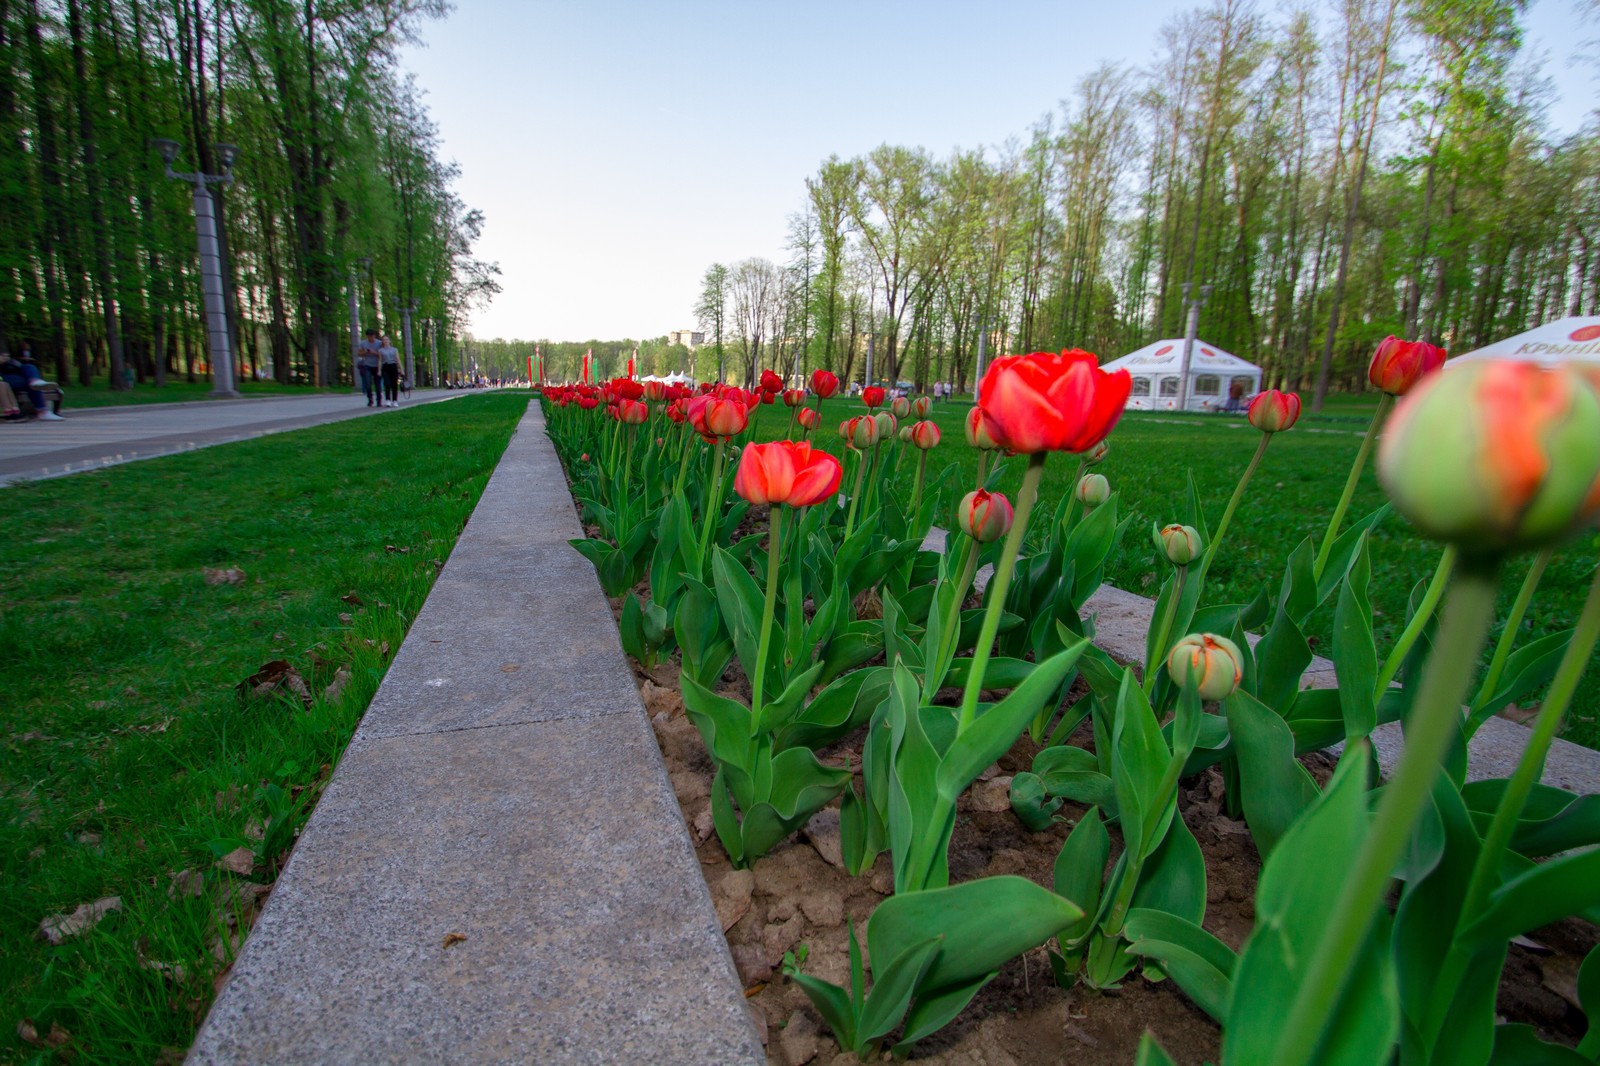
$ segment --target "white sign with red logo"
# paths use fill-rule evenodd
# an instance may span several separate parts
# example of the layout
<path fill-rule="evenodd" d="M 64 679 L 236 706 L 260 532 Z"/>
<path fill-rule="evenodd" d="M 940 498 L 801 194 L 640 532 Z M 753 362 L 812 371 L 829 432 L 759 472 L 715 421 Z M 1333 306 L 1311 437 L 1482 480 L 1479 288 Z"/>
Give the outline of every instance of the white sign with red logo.
<path fill-rule="evenodd" d="M 1448 360 L 1447 366 L 1464 360 L 1497 359 L 1537 362 L 1551 365 L 1569 361 L 1600 362 L 1600 317 L 1567 317 Z"/>

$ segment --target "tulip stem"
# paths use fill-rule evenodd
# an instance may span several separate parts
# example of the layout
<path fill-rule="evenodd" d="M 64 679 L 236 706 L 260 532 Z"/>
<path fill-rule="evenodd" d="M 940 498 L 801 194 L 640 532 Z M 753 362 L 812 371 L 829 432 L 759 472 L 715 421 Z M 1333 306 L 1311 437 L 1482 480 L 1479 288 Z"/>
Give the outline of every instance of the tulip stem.
<path fill-rule="evenodd" d="M 719 436 L 714 448 L 713 475 L 707 487 L 707 499 L 699 550 L 701 577 L 705 574 L 708 553 L 713 535 L 712 531 L 720 519 L 721 503 L 721 486 L 726 440 Z"/>
<path fill-rule="evenodd" d="M 1315 559 L 1313 576 L 1320 582 L 1339 531 L 1380 428 L 1393 398 L 1387 393 L 1382 393 L 1360 447 L 1356 455 L 1340 498 L 1332 516 Z"/>
<path fill-rule="evenodd" d="M 674 498 L 681 497 L 685 487 L 692 448 L 688 440 L 684 440 L 682 445 L 680 461 L 680 468 L 674 491 Z"/>
<path fill-rule="evenodd" d="M 971 537 L 963 535 L 965 540 L 956 593 L 941 632 L 936 663 L 940 671 L 934 679 L 935 690 L 942 684 L 944 677 L 948 672 L 948 664 L 959 648 L 961 610 L 969 591 L 977 568 L 980 551 L 980 544 Z M 934 693 L 929 691 L 925 697 L 931 700 Z"/>
<path fill-rule="evenodd" d="M 977 466 L 977 482 L 975 488 L 979 490 L 984 490 L 988 469 L 993 452 L 989 450 L 982 450 L 979 454 Z"/>
<path fill-rule="evenodd" d="M 1274 435 L 1270 433 L 1262 433 L 1257 449 L 1238 482 L 1207 548 L 1201 564 L 1201 574 L 1208 574 L 1211 563 L 1220 545 L 1248 484 L 1259 465 Z"/>
<path fill-rule="evenodd" d="M 1143 687 L 1147 696 L 1152 693 L 1161 667 L 1165 660 L 1171 635 L 1171 629 L 1183 591 L 1188 569 L 1186 565 L 1176 567 L 1176 578 L 1172 594 L 1163 613 L 1156 635 L 1157 639 L 1153 646 L 1155 651 L 1154 662 L 1146 662 Z"/>
<path fill-rule="evenodd" d="M 780 549 L 783 506 L 776 504 L 770 508 L 769 517 L 770 534 L 768 548 L 767 585 L 752 686 L 752 713 L 751 736 L 753 740 L 761 731 L 763 689 L 775 611 L 776 596 L 780 567 Z"/>
<path fill-rule="evenodd" d="M 1012 527 L 1007 536 L 1000 560 L 988 590 L 989 600 L 967 680 L 957 728 L 957 737 L 965 732 L 975 718 L 979 693 L 998 628 L 1016 559 L 1026 530 L 1048 452 L 1030 453 L 1018 494 Z"/>
<path fill-rule="evenodd" d="M 927 450 L 921 450 L 920 454 L 911 510 L 911 518 L 914 524 L 919 513 L 924 484 L 925 470 L 928 454 Z"/>
<path fill-rule="evenodd" d="M 1374 699 L 1380 700 L 1398 675 L 1407 656 L 1421 635 L 1435 611 L 1452 574 L 1457 556 L 1457 548 L 1452 544 L 1444 549 L 1420 604 L 1385 661 L 1375 684 Z"/>
<path fill-rule="evenodd" d="M 1078 486 L 1083 477 L 1088 465 L 1085 460 L 1080 459 L 1077 469 L 1070 484 L 1068 502 L 1062 525 L 1063 532 L 1069 531 L 1072 527 L 1079 501 L 1078 494 Z"/>
<path fill-rule="evenodd" d="M 1535 556 L 1510 611 L 1498 640 L 1494 654 L 1485 677 L 1471 706 L 1474 713 L 1494 697 L 1521 628 L 1522 620 L 1555 550 L 1553 546 L 1545 546 Z M 1475 732 L 1478 722 L 1476 712 L 1469 717 L 1468 730 Z"/>
<path fill-rule="evenodd" d="M 1392 779 L 1383 792 L 1370 827 L 1309 960 L 1309 965 L 1282 1025 L 1275 1053 L 1267 1060 L 1279 1066 L 1302 1066 L 1312 1060 L 1356 959 L 1370 933 L 1373 918 L 1384 897 L 1393 867 L 1407 846 L 1419 815 L 1439 774 L 1450 741 L 1459 731 L 1461 705 L 1493 614 L 1500 567 L 1499 560 L 1467 559 L 1452 582 L 1439 633 L 1406 729 L 1406 743 Z"/>
<path fill-rule="evenodd" d="M 857 460 L 857 468 L 854 486 L 851 494 L 844 534 L 844 539 L 848 541 L 853 531 L 866 468 L 866 455 L 862 450 L 851 448 L 856 452 Z"/>
<path fill-rule="evenodd" d="M 1597 571 L 1576 628 L 1533 725 L 1527 745 L 1499 803 L 1478 854 L 1458 918 L 1450 954 L 1446 958 L 1443 974 L 1459 973 L 1470 957 L 1470 950 L 1461 944 L 1460 937 L 1465 928 L 1481 915 L 1493 889 L 1499 884 L 1503 869 L 1503 860 L 1530 792 L 1541 776 L 1549 750 L 1600 635 L 1600 570 Z M 1435 987 L 1454 989 L 1458 984 L 1441 982 Z"/>

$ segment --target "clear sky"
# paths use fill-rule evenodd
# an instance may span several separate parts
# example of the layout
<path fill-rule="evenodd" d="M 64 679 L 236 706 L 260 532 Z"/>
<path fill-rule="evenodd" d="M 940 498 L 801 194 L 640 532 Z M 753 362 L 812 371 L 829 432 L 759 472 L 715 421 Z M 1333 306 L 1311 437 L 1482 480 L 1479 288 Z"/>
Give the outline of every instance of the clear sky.
<path fill-rule="evenodd" d="M 831 152 L 847 158 L 885 142 L 924 146 L 937 155 L 1023 136 L 1033 122 L 1071 93 L 1081 76 L 1106 60 L 1144 66 L 1156 56 L 1159 25 L 1200 0 L 1006 0 L 978 3 L 835 0 L 646 3 L 611 0 L 458 0 L 455 12 L 422 28 L 423 44 L 403 53 L 442 132 L 444 155 L 462 166 L 459 194 L 488 217 L 478 254 L 501 265 L 503 292 L 470 323 L 477 337 L 583 339 L 657 336 L 694 325 L 692 310 L 705 267 L 756 255 L 783 261 L 787 216 L 803 206 L 804 181 Z M 1549 117 L 1557 130 L 1575 131 L 1600 96 L 1592 65 L 1573 62 L 1600 31 L 1580 24 L 1576 0 L 1534 0 L 1526 19 L 1528 53 L 1545 55 L 1544 72 L 1561 94 Z"/>

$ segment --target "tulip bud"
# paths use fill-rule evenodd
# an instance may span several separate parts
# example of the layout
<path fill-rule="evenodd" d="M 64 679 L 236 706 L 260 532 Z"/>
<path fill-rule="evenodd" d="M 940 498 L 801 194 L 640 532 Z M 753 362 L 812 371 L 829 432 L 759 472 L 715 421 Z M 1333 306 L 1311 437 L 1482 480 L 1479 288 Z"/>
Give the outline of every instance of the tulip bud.
<path fill-rule="evenodd" d="M 911 407 L 912 412 L 919 419 L 925 419 L 931 406 L 931 398 L 926 396 L 919 396 L 912 402 Z"/>
<path fill-rule="evenodd" d="M 930 450 L 938 445 L 942 435 L 938 426 L 930 421 L 919 421 L 909 428 L 910 442 L 923 451 Z"/>
<path fill-rule="evenodd" d="M 971 446 L 980 450 L 995 450 L 998 446 L 989 433 L 983 422 L 981 410 L 975 406 L 968 413 L 965 423 L 965 432 L 967 443 Z"/>
<path fill-rule="evenodd" d="M 911 402 L 907 397 L 901 396 L 897 396 L 891 401 L 890 410 L 897 419 L 904 419 L 910 416 L 911 410 Z"/>
<path fill-rule="evenodd" d="M 1003 495 L 982 490 L 967 493 L 958 506 L 958 523 L 960 530 L 980 543 L 989 543 L 1004 537 L 1010 530 L 1013 518 L 1013 510 L 1009 500 Z"/>
<path fill-rule="evenodd" d="M 1200 536 L 1193 527 L 1179 524 L 1171 524 L 1158 530 L 1154 538 L 1157 547 L 1162 550 L 1170 562 L 1176 566 L 1182 567 L 1188 565 L 1200 556 L 1203 546 Z"/>
<path fill-rule="evenodd" d="M 900 428 L 898 432 L 898 440 L 903 444 L 910 444 L 912 440 L 912 426 L 908 425 Z"/>
<path fill-rule="evenodd" d="M 797 414 L 798 423 L 807 431 L 813 431 L 820 425 L 820 416 L 817 411 L 808 407 L 800 409 Z"/>
<path fill-rule="evenodd" d="M 1567 366 L 1551 369 L 1533 363 L 1488 361 L 1463 365 L 1426 378 L 1397 406 L 1379 446 L 1378 477 L 1398 509 L 1426 535 L 1479 553 L 1553 544 L 1588 524 L 1600 510 L 1600 397 L 1579 373 Z"/>
<path fill-rule="evenodd" d="M 862 391 L 861 396 L 864 404 L 869 408 L 878 408 L 882 403 L 885 396 L 885 390 L 878 386 L 867 386 Z"/>
<path fill-rule="evenodd" d="M 1089 466 L 1098 465 L 1107 458 L 1109 451 L 1109 443 L 1103 439 L 1093 447 L 1085 451 L 1078 453 L 1083 462 Z"/>
<path fill-rule="evenodd" d="M 1276 389 L 1269 389 L 1256 396 L 1247 407 L 1247 420 L 1254 427 L 1266 433 L 1275 433 L 1289 429 L 1294 425 L 1301 413 L 1301 402 L 1298 394 L 1282 392 Z"/>
<path fill-rule="evenodd" d="M 1447 354 L 1443 348 L 1417 341 L 1403 341 L 1391 336 L 1379 344 L 1369 366 L 1369 381 L 1375 386 L 1392 395 L 1399 396 L 1404 395 L 1425 376 L 1442 368 Z"/>
<path fill-rule="evenodd" d="M 1104 475 L 1096 474 L 1087 474 L 1080 479 L 1076 488 L 1077 498 L 1090 509 L 1095 508 L 1106 502 L 1110 494 L 1109 482 Z"/>
<path fill-rule="evenodd" d="M 812 391 L 823 399 L 829 398 L 837 392 L 839 385 L 837 376 L 826 370 L 819 369 L 812 374 Z"/>
<path fill-rule="evenodd" d="M 645 403 L 629 399 L 623 399 L 618 402 L 617 411 L 619 420 L 624 424 L 631 425 L 643 424 L 648 416 L 648 408 Z"/>
<path fill-rule="evenodd" d="M 877 423 L 879 439 L 887 439 L 895 435 L 897 431 L 897 420 L 891 413 L 880 411 L 873 416 Z"/>
<path fill-rule="evenodd" d="M 1174 646 L 1167 659 L 1167 669 L 1172 680 L 1181 687 L 1194 683 L 1201 700 L 1222 700 L 1236 690 L 1242 679 L 1243 657 L 1238 647 L 1230 640 L 1214 633 L 1186 635 Z"/>
<path fill-rule="evenodd" d="M 881 438 L 878 421 L 872 416 L 857 416 L 847 421 L 849 441 L 851 445 L 860 451 L 875 446 Z"/>
<path fill-rule="evenodd" d="M 855 419 L 845 419 L 839 424 L 838 431 L 840 437 L 847 443 L 853 443 L 852 438 Z"/>
<path fill-rule="evenodd" d="M 806 403 L 807 395 L 804 389 L 788 389 L 783 392 L 783 398 L 787 407 L 794 408 L 802 406 Z"/>

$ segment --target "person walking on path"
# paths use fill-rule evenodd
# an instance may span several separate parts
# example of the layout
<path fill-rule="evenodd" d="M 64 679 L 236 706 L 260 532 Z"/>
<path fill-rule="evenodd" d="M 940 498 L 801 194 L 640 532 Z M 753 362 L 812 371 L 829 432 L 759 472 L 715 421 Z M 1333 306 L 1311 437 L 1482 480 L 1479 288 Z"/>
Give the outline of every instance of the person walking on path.
<path fill-rule="evenodd" d="M 384 407 L 398 407 L 399 353 L 386 336 L 379 351 L 384 401 Z"/>
<path fill-rule="evenodd" d="M 363 340 L 358 343 L 355 358 L 357 371 L 361 386 L 369 407 L 382 403 L 382 394 L 379 374 L 381 341 L 377 329 L 368 329 Z"/>

